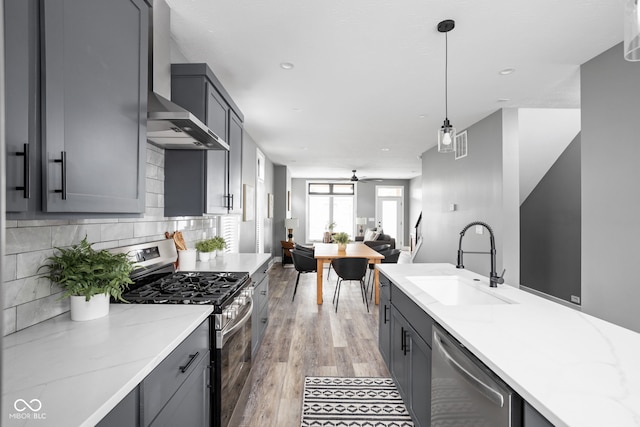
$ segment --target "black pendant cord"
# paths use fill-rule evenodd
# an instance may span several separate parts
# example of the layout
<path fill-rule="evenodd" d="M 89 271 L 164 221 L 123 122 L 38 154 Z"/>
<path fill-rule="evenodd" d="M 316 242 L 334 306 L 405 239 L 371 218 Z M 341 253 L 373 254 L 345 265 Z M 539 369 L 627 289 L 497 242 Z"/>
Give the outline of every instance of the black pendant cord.
<path fill-rule="evenodd" d="M 447 122 L 448 120 L 448 34 L 449 33 L 445 32 L 445 118 Z"/>

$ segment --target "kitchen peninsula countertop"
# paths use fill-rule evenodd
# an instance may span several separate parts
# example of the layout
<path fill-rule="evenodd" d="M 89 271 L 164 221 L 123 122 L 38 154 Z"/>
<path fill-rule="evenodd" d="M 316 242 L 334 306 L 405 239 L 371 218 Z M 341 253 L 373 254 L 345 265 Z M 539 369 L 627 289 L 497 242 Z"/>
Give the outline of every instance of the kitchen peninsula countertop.
<path fill-rule="evenodd" d="M 111 304 L 109 316 L 85 322 L 72 321 L 68 312 L 3 338 L 3 397 L 1 426 L 94 426 L 130 392 L 199 325 L 209 316 L 213 306 L 202 305 L 167 305 Z M 32 412 L 19 399 L 31 404 Z"/>
<path fill-rule="evenodd" d="M 271 254 L 243 253 L 227 253 L 221 256 L 217 256 L 209 261 L 205 262 L 197 261 L 195 271 L 231 272 L 249 272 L 249 275 L 253 275 L 258 269 L 262 265 L 271 258 Z"/>
<path fill-rule="evenodd" d="M 379 270 L 417 304 L 551 422 L 557 426 L 617 426 L 640 426 L 640 334 L 624 328 L 507 285 L 489 288 L 488 278 L 449 264 L 380 264 Z M 410 280 L 411 276 L 458 276 L 469 279 L 480 279 L 479 286 L 482 290 L 509 299 L 513 304 L 451 306 L 443 305 Z"/>

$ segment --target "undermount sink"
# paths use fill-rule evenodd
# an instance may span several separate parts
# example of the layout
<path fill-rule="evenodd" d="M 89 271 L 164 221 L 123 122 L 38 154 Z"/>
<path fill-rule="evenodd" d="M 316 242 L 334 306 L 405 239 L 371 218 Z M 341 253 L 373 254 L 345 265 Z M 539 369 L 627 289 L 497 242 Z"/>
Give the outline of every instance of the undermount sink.
<path fill-rule="evenodd" d="M 514 302 L 506 298 L 494 294 L 484 290 L 478 287 L 483 285 L 476 285 L 468 279 L 464 279 L 459 276 L 408 276 L 408 280 L 418 286 L 443 305 L 486 305 L 513 304 Z"/>

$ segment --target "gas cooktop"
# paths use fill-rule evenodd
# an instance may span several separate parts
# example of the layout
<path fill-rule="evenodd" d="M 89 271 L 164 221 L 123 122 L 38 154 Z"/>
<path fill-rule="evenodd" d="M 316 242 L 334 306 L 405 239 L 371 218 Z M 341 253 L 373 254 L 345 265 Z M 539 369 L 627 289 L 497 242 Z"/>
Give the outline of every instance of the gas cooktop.
<path fill-rule="evenodd" d="M 163 304 L 210 304 L 221 306 L 239 289 L 246 283 L 249 277 L 248 272 L 192 272 L 188 271 L 170 274 L 138 287 L 134 286 L 132 290 L 122 295 L 126 301 L 134 303 Z"/>

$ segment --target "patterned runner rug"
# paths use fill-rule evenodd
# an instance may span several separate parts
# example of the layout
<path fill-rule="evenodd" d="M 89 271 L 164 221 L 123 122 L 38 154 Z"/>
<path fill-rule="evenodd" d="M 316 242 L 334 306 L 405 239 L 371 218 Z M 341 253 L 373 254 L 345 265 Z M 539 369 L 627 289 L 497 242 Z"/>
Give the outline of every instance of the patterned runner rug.
<path fill-rule="evenodd" d="M 413 423 L 406 409 L 393 380 L 389 378 L 349 377 L 305 377 L 301 427 L 308 427 L 339 427 L 412 427 Z"/>

